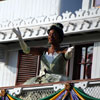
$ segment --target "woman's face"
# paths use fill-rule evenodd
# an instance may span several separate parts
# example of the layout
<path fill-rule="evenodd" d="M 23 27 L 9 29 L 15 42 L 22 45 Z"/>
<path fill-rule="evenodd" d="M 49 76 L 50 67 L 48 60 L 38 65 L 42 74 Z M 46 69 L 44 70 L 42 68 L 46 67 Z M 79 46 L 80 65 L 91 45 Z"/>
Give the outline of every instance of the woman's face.
<path fill-rule="evenodd" d="M 56 30 L 53 29 L 49 31 L 48 38 L 48 42 L 51 44 L 59 44 L 60 43 L 60 39 L 59 35 Z"/>

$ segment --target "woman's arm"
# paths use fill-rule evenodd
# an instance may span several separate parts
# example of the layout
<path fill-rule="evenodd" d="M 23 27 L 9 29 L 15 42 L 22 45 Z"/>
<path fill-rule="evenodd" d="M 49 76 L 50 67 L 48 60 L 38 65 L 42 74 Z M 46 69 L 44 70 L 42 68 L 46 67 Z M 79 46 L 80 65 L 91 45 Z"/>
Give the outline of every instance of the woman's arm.
<path fill-rule="evenodd" d="M 17 36 L 19 40 L 20 45 L 24 53 L 28 54 L 31 53 L 33 55 L 42 55 L 44 51 L 47 51 L 47 48 L 41 47 L 34 47 L 30 49 L 30 47 L 26 44 L 22 38 L 20 29 L 18 28 L 13 28 L 13 31 Z"/>
<path fill-rule="evenodd" d="M 22 38 L 20 29 L 18 28 L 13 28 L 13 31 L 17 36 L 19 40 L 20 45 L 24 53 L 28 54 L 29 52 L 30 54 L 30 49 L 27 45 Z"/>

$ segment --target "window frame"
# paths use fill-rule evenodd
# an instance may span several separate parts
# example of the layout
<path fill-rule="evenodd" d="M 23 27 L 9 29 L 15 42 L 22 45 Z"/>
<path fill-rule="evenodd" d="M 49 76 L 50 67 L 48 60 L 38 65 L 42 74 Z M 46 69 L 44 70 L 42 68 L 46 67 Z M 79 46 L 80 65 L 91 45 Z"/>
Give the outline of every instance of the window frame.
<path fill-rule="evenodd" d="M 73 77 L 72 80 L 80 80 L 80 74 L 81 73 L 80 70 L 82 69 L 80 68 L 81 66 L 80 67 L 81 59 L 82 59 L 82 47 L 88 47 L 88 46 L 93 46 L 93 43 L 89 43 L 89 44 L 78 44 L 78 45 L 75 45 L 75 50 L 74 50 L 74 58 L 73 59 L 75 60 L 73 62 L 70 62 L 73 63 L 71 67 L 73 67 Z M 84 71 L 84 76 L 83 79 L 85 79 L 85 71 Z M 85 57 L 87 56 L 87 51 Z M 85 67 L 84 67 L 84 70 L 85 70 Z M 92 62 L 93 62 L 93 59 Z M 85 61 L 86 61 L 86 60 Z M 85 66 L 85 65 L 84 66 Z"/>
<path fill-rule="evenodd" d="M 100 8 L 100 4 L 96 5 L 96 0 L 94 0 L 93 3 L 93 7 L 97 7 Z"/>
<path fill-rule="evenodd" d="M 31 57 L 31 59 L 34 59 L 34 61 L 30 60 L 30 62 L 29 62 L 30 64 L 32 63 L 33 64 L 33 63 L 37 63 L 35 65 L 32 65 L 31 69 L 32 68 L 32 70 L 28 70 L 28 68 L 27 67 L 29 67 L 29 66 L 27 66 L 27 64 L 26 65 L 27 67 L 25 67 L 25 72 L 29 71 L 29 73 L 28 74 L 32 73 L 32 74 L 29 79 L 36 76 L 39 74 L 39 69 L 41 68 L 39 66 L 40 65 L 40 55 L 33 56 L 30 52 L 29 54 L 25 54 L 22 52 L 22 50 L 19 50 L 19 53 L 18 53 L 17 76 L 16 76 L 16 84 L 15 85 L 20 85 L 23 84 L 27 80 L 27 76 L 26 79 L 25 78 L 21 80 L 20 80 L 21 77 L 25 77 L 25 75 L 27 75 L 27 74 L 24 74 L 22 75 L 20 73 L 22 73 L 24 70 L 20 69 L 20 66 L 21 66 L 21 68 L 24 68 L 24 65 L 21 65 L 22 62 L 21 59 L 23 59 L 21 56 L 23 56 L 24 55 L 25 56 L 25 59 L 24 60 L 25 60 L 24 64 L 25 62 L 28 61 L 28 58 L 27 57 Z M 31 72 L 33 69 L 36 70 L 36 72 Z M 32 68 L 33 67 L 33 68 Z M 27 69 L 26 69 L 27 68 Z M 34 68 L 35 68 L 35 69 Z M 32 76 L 32 77 L 31 76 Z"/>

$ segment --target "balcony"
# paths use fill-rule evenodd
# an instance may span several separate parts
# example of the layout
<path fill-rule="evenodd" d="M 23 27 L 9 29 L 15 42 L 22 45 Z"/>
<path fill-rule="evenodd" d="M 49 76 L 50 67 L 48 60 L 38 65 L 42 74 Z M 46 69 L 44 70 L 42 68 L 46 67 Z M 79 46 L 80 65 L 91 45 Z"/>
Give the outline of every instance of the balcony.
<path fill-rule="evenodd" d="M 91 80 L 87 79 L 89 80 L 75 80 L 64 82 L 48 83 L 50 84 L 45 83 L 47 84 L 38 84 L 26 85 L 22 85 L 10 87 L 1 87 L 0 89 L 3 90 L 5 89 L 6 93 L 8 93 L 14 96 L 15 97 L 19 98 L 23 100 L 38 100 L 48 96 L 52 94 L 57 92 L 57 91 L 62 89 L 64 88 L 66 83 L 70 83 L 72 87 L 76 87 L 81 89 L 87 94 L 90 96 L 94 97 L 95 98 L 100 98 L 100 90 L 99 92 L 100 88 L 100 79 L 89 79 Z"/>

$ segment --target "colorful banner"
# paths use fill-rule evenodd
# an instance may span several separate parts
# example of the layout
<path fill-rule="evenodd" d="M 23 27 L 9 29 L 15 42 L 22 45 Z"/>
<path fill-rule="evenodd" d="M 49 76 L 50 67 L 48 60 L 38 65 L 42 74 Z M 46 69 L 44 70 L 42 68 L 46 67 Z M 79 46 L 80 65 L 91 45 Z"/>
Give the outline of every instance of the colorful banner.
<path fill-rule="evenodd" d="M 23 100 L 18 98 L 17 98 L 9 94 L 8 95 L 6 92 L 4 96 L 0 96 L 0 100 Z"/>
<path fill-rule="evenodd" d="M 49 96 L 41 99 L 39 100 L 100 100 L 100 99 L 92 97 L 88 95 L 82 90 L 78 88 L 74 87 L 72 87 L 74 88 L 69 91 L 65 89 L 61 90 L 62 91 L 58 91 L 58 93 L 53 96 Z M 48 99 L 48 97 L 49 97 L 49 98 Z"/>
<path fill-rule="evenodd" d="M 70 89 L 66 88 L 62 89 L 63 90 L 58 90 L 58 91 L 44 98 L 40 99 L 41 100 L 100 100 L 100 99 L 92 97 L 87 94 L 81 89 L 74 87 L 72 88 L 68 88 Z M 0 100 L 23 100 L 21 99 L 16 97 L 9 94 L 5 92 L 6 93 L 2 92 L 4 93 L 0 95 Z"/>

